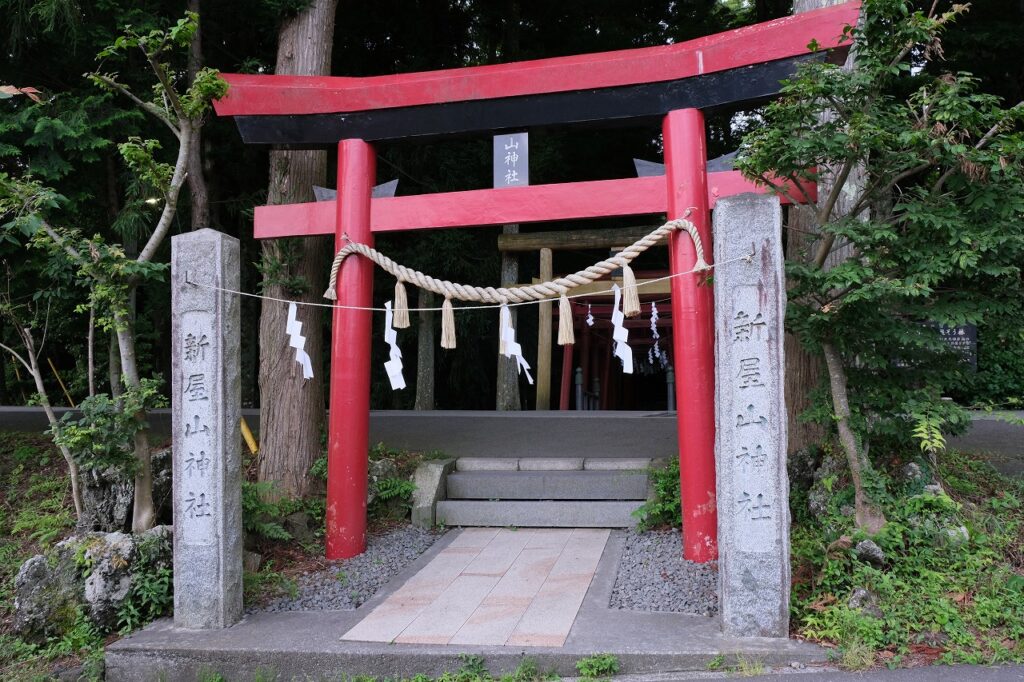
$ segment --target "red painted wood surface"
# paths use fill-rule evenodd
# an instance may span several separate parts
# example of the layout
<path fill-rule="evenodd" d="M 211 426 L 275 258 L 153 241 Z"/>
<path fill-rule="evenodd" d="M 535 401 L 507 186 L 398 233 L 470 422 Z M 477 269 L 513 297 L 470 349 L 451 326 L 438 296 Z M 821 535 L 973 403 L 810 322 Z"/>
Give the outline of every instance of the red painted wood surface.
<path fill-rule="evenodd" d="M 648 177 L 455 192 L 371 199 L 371 231 L 380 232 L 593 218 L 597 217 L 665 213 L 668 207 L 665 177 Z M 255 207 L 255 237 L 260 238 L 333 234 L 336 208 L 335 201 Z M 748 192 L 764 192 L 768 190 L 744 179 L 738 171 L 725 171 L 708 174 L 708 203 L 712 208 L 718 197 Z M 815 185 L 805 185 L 805 191 L 816 199 Z"/>
<path fill-rule="evenodd" d="M 327 496 L 326 513 L 326 556 L 328 560 L 349 558 L 362 553 L 366 546 L 366 501 L 367 493 L 372 312 L 335 308 L 333 314 L 331 351 Z M 338 182 L 341 201 L 337 202 L 335 241 L 337 250 L 344 245 L 342 235 L 346 234 L 353 240 L 372 245 L 373 237 L 370 228 L 370 196 L 375 177 L 375 156 L 372 147 L 362 140 L 344 140 L 339 143 Z M 339 273 L 337 287 L 340 306 L 372 307 L 373 264 L 365 258 L 349 258 L 343 263 Z"/>
<path fill-rule="evenodd" d="M 705 563 L 717 559 L 717 517 L 715 469 L 714 312 L 713 288 L 706 283 L 706 273 L 692 273 L 671 279 L 673 335 L 673 363 L 675 368 L 684 558 Z M 669 218 L 683 217 L 691 209 L 688 219 L 696 225 L 702 241 L 707 262 L 713 263 L 710 217 L 708 202 L 704 116 L 698 109 L 687 109 L 668 113 L 663 123 Z M 689 235 L 677 232 L 670 235 L 669 249 L 671 273 L 692 270 L 697 254 Z"/>
<path fill-rule="evenodd" d="M 838 46 L 843 26 L 856 23 L 860 2 L 851 2 L 672 45 L 512 63 L 427 72 L 369 77 L 337 77 L 222 74 L 231 87 L 225 97 L 214 103 L 218 115 L 306 114 L 361 111 L 619 86 L 679 79 L 805 54 L 812 38 L 824 49 Z"/>
<path fill-rule="evenodd" d="M 573 379 L 573 364 L 574 348 L 575 344 L 562 345 L 562 364 L 560 380 L 559 403 L 559 411 L 569 411 L 570 397 Z"/>

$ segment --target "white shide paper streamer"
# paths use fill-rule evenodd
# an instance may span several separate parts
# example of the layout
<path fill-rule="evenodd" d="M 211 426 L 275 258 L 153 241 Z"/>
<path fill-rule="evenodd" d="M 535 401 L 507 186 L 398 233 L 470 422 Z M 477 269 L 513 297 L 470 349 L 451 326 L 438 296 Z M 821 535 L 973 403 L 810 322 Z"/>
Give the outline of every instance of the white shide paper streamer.
<path fill-rule="evenodd" d="M 288 316 L 286 327 L 286 333 L 289 338 L 289 346 L 295 349 L 295 360 L 301 365 L 303 372 L 303 377 L 307 380 L 313 377 L 313 372 L 311 364 L 311 358 L 304 349 L 306 338 L 301 335 L 302 323 L 297 320 L 297 308 L 295 302 L 289 303 Z"/>
<path fill-rule="evenodd" d="M 667 368 L 667 356 L 665 352 L 660 349 L 660 333 L 658 332 L 657 323 L 659 319 L 659 314 L 655 302 L 651 302 L 651 308 L 650 325 L 652 337 L 654 340 L 654 345 L 649 349 L 648 356 L 649 364 L 653 366 L 656 360 L 661 364 L 663 368 Z"/>
<path fill-rule="evenodd" d="M 508 358 L 515 357 L 517 364 L 520 373 L 525 373 L 529 384 L 533 385 L 534 382 L 530 373 L 530 367 L 523 357 L 521 345 L 515 341 L 515 331 L 512 325 L 510 312 L 506 304 L 502 304 L 500 310 L 500 339 L 502 343 L 502 347 L 501 352 Z"/>
<path fill-rule="evenodd" d="M 397 333 L 393 326 L 393 319 L 392 302 L 388 300 L 385 304 L 385 317 L 384 340 L 389 346 L 389 360 L 385 362 L 384 366 L 393 390 L 399 390 L 407 387 L 402 373 L 403 367 L 401 350 L 397 344 Z"/>
<path fill-rule="evenodd" d="M 627 342 L 629 332 L 624 326 L 624 314 L 620 307 L 621 299 L 621 289 L 617 284 L 613 284 L 614 303 L 611 318 L 613 326 L 613 333 L 612 337 L 615 342 L 613 354 L 621 360 L 624 374 L 633 374 L 633 358 L 632 351 Z"/>

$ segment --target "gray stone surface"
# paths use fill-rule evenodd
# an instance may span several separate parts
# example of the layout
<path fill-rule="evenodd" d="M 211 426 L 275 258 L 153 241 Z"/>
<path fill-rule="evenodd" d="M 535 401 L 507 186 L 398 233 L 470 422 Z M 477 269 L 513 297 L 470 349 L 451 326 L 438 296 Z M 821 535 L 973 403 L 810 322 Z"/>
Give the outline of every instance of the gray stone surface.
<path fill-rule="evenodd" d="M 517 472 L 460 472 L 449 475 L 447 481 L 447 499 L 560 500 L 644 500 L 647 496 L 647 476 L 645 472 L 625 471 L 564 471 L 548 472 L 521 471 Z"/>
<path fill-rule="evenodd" d="M 411 520 L 414 525 L 421 528 L 431 528 L 436 524 L 435 515 L 436 505 L 439 500 L 446 499 L 446 484 L 448 476 L 454 468 L 455 460 L 451 459 L 443 460 L 427 460 L 422 462 L 414 473 L 413 480 L 416 488 L 413 494 L 411 513 Z"/>
<path fill-rule="evenodd" d="M 718 611 L 718 580 L 717 567 L 714 562 L 698 563 L 683 559 L 682 534 L 678 529 L 641 532 L 627 532 L 610 601 L 611 608 L 628 610 L 685 613 L 714 617 Z"/>
<path fill-rule="evenodd" d="M 574 471 L 583 470 L 584 458 L 562 457 L 556 458 L 521 458 L 519 461 L 519 471 Z"/>
<path fill-rule="evenodd" d="M 791 662 L 824 663 L 827 652 L 809 643 L 762 638 L 732 638 L 723 635 L 712 617 L 608 609 L 624 534 L 613 532 L 564 647 L 523 647 L 416 645 L 340 641 L 339 637 L 448 546 L 452 533 L 445 536 L 357 611 L 305 611 L 253 614 L 231 629 L 201 632 L 177 630 L 166 619 L 109 646 L 106 652 L 107 682 L 197 679 L 201 671 L 217 671 L 229 680 L 252 679 L 261 672 L 266 679 L 328 679 L 365 675 L 391 679 L 408 678 L 420 673 L 431 676 L 458 670 L 465 664 L 460 655 L 481 655 L 492 674 L 512 672 L 525 656 L 533 659 L 541 671 L 552 671 L 564 677 L 577 675 L 575 666 L 579 659 L 601 651 L 614 654 L 620 662 L 623 674 L 699 671 L 706 676 L 708 663 L 724 654 L 726 666 L 734 663 L 737 655 L 771 665 L 788 666 Z"/>
<path fill-rule="evenodd" d="M 714 212 L 715 293 L 716 365 L 716 448 L 720 597 L 723 630 L 726 635 L 742 637 L 788 637 L 790 576 L 786 416 L 784 389 L 783 325 L 785 313 L 785 288 L 783 268 L 781 209 L 778 199 L 769 195 L 743 194 L 720 199 Z M 753 245 L 754 255 L 747 261 L 734 259 L 749 253 Z"/>
<path fill-rule="evenodd" d="M 241 513 L 240 392 L 240 310 L 238 296 L 212 288 L 239 290 L 239 240 L 206 228 L 172 237 L 172 411 L 174 539 L 174 626 L 192 629 L 223 628 L 236 623 L 242 615 L 243 534 Z"/>
<path fill-rule="evenodd" d="M 136 535 L 123 533 L 86 533 L 68 537 L 43 554 L 34 556 L 23 564 L 14 581 L 14 630 L 23 637 L 36 642 L 48 639 L 59 639 L 78 626 L 77 613 L 82 612 L 100 633 L 105 634 L 117 629 L 119 612 L 130 591 L 137 572 L 155 572 L 171 564 L 171 533 L 167 526 L 158 526 L 150 530 Z"/>
<path fill-rule="evenodd" d="M 518 471 L 518 458 L 489 458 L 461 457 L 456 462 L 456 469 L 459 471 Z"/>
<path fill-rule="evenodd" d="M 634 527 L 638 520 L 631 515 L 642 503 L 638 501 L 506 501 L 446 500 L 438 503 L 436 515 L 438 523 L 450 526 L 579 527 L 616 528 Z"/>
<path fill-rule="evenodd" d="M 649 458 L 586 458 L 583 469 L 591 471 L 636 471 L 645 470 L 651 466 L 653 460 Z"/>

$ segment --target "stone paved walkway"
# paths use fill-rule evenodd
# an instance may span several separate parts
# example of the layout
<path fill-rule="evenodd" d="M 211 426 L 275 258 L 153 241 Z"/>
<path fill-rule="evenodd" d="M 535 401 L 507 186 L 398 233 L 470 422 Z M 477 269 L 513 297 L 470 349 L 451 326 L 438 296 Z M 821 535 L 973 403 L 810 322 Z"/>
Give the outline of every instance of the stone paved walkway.
<path fill-rule="evenodd" d="M 609 537 L 608 529 L 511 529 L 477 528 L 461 530 L 451 543 L 341 638 L 350 641 L 467 645 L 497 645 L 562 647 L 588 590 Z"/>

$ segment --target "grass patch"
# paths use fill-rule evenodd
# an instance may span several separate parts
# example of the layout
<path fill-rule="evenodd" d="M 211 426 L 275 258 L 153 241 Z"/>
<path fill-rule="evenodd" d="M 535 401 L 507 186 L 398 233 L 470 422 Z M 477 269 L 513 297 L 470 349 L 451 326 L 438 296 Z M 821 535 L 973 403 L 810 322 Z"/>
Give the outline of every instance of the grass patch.
<path fill-rule="evenodd" d="M 882 660 L 891 666 L 936 662 L 986 664 L 1024 661 L 1024 501 L 1024 482 L 1000 475 L 982 458 L 950 451 L 940 457 L 939 470 L 947 495 L 923 491 L 921 482 L 889 483 L 893 496 L 884 510 L 890 523 L 872 540 L 883 550 L 886 559 L 881 566 L 859 558 L 855 545 L 866 537 L 854 532 L 851 518 L 840 513 L 852 493 L 837 480 L 830 498 L 828 515 L 811 519 L 802 496 L 794 495 L 792 546 L 795 581 L 791 608 L 793 629 L 796 635 L 836 647 L 839 664 L 851 669 L 865 669 Z M 857 588 L 869 590 L 876 601 L 877 610 L 849 602 Z"/>

